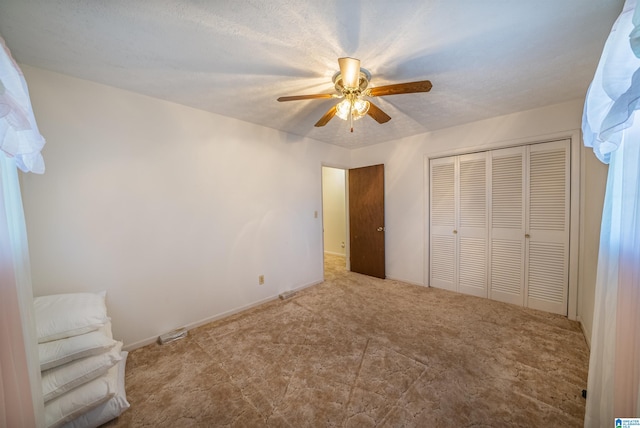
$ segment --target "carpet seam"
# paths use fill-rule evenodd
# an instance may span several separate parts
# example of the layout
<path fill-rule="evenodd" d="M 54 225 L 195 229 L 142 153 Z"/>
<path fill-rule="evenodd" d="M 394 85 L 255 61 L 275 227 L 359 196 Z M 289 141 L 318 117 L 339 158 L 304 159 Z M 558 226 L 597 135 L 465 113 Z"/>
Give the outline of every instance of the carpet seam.
<path fill-rule="evenodd" d="M 361 371 L 365 356 L 368 349 L 371 338 L 367 338 L 367 341 L 365 345 L 361 356 L 360 361 L 356 375 L 352 384 L 349 392 L 349 396 L 346 405 L 347 410 L 351 402 L 352 396 L 357 382 L 360 376 Z M 348 417 L 348 414 L 345 414 L 345 419 L 343 420 L 343 424 L 345 423 Z"/>

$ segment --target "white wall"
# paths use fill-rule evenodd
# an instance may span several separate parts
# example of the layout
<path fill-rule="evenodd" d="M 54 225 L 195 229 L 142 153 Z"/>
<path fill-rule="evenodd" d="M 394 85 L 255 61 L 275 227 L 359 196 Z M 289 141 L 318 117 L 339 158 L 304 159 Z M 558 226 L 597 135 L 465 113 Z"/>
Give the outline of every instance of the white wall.
<path fill-rule="evenodd" d="M 593 153 L 592 149 L 583 148 L 583 190 L 583 201 L 582 220 L 583 238 L 580 245 L 581 255 L 581 267 L 579 281 L 581 285 L 578 296 L 579 302 L 579 318 L 583 325 L 588 343 L 590 343 L 593 321 L 593 314 L 595 299 L 595 283 L 597 271 L 597 263 L 599 247 L 600 229 L 608 169 L 608 166 L 599 161 Z"/>
<path fill-rule="evenodd" d="M 31 258 L 34 293 L 40 295 L 66 292 L 108 290 L 107 300 L 115 337 L 124 341 L 130 349 L 176 327 L 199 323 L 276 296 L 281 292 L 319 282 L 323 279 L 321 218 L 314 218 L 314 211 L 321 211 L 321 163 L 347 164 L 350 156 L 345 149 L 194 109 L 23 65 L 41 134 L 48 140 L 43 153 L 47 169 L 44 175 L 22 175 L 22 187 Z M 258 275 L 265 275 L 265 285 L 258 285 Z"/>
<path fill-rule="evenodd" d="M 345 183 L 345 170 L 336 168 L 326 167 L 322 167 L 323 213 L 324 245 L 324 251 L 328 253 L 340 255 L 345 255 L 346 231 Z"/>
<path fill-rule="evenodd" d="M 321 203 L 321 163 L 357 166 L 385 163 L 387 276 L 424 285 L 426 230 L 424 156 L 458 153 L 578 129 L 583 108 L 580 100 L 495 118 L 351 151 L 194 109 L 23 65 L 40 130 L 48 141 L 43 151 L 48 169 L 44 176 L 22 175 L 22 187 L 30 248 L 35 295 L 86 290 L 106 290 L 115 334 L 131 348 L 175 327 L 199 323 L 274 297 L 283 291 L 315 283 L 322 279 L 322 225 L 313 215 Z M 606 168 L 586 156 L 582 184 L 585 190 L 581 263 L 579 274 L 578 313 L 588 336 L 591 330 L 596 258 Z M 265 274 L 265 284 L 259 287 L 257 277 Z"/>
<path fill-rule="evenodd" d="M 550 135 L 568 134 L 580 128 L 583 104 L 583 99 L 512 114 L 359 149 L 352 151 L 352 167 L 385 163 L 386 210 L 385 215 L 386 231 L 387 277 L 427 286 L 425 247 L 429 247 L 426 229 L 428 193 L 425 187 L 425 158 L 448 154 L 461 153 L 529 141 L 542 141 Z M 584 162 L 585 174 L 590 179 L 581 184 L 589 186 L 583 217 L 586 225 L 582 242 L 590 246 L 580 267 L 578 293 L 578 314 L 583 322 L 586 334 L 590 335 L 591 329 L 595 272 L 592 268 L 596 262 L 597 252 L 596 248 L 603 197 L 603 183 L 607 179 L 602 167 L 591 162 Z"/>

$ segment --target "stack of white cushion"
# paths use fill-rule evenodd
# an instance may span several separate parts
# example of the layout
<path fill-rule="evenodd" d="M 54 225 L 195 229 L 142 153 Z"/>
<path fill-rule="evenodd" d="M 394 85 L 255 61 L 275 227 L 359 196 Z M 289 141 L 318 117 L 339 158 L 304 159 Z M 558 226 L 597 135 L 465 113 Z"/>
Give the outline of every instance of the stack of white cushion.
<path fill-rule="evenodd" d="M 113 339 L 110 322 L 105 305 L 105 292 L 98 293 L 82 293 L 62 294 L 38 297 L 34 298 L 35 314 L 45 407 L 45 421 L 48 428 L 63 427 L 96 427 L 118 416 L 129 407 L 124 388 L 124 376 L 127 353 L 122 351 L 122 343 Z"/>

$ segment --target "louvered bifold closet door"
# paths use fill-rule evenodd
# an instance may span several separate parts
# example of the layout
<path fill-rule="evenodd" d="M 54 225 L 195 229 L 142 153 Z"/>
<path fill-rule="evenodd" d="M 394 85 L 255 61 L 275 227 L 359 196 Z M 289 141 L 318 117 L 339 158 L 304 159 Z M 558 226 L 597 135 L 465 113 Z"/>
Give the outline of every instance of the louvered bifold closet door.
<path fill-rule="evenodd" d="M 525 280 L 526 306 L 567 316 L 569 236 L 570 171 L 569 140 L 548 143 L 529 145 L 528 165 L 529 169 L 527 203 L 527 260 Z"/>
<path fill-rule="evenodd" d="M 456 217 L 456 162 L 454 157 L 435 159 L 430 160 L 430 276 L 430 286 L 456 291 L 456 241 L 455 237 Z"/>
<path fill-rule="evenodd" d="M 489 295 L 491 299 L 524 306 L 525 225 L 525 146 L 491 151 L 491 192 L 490 248 Z"/>
<path fill-rule="evenodd" d="M 459 170 L 459 214 L 457 231 L 458 239 L 458 292 L 483 297 L 487 297 L 487 229 L 488 225 L 487 184 L 487 152 L 458 156 Z"/>

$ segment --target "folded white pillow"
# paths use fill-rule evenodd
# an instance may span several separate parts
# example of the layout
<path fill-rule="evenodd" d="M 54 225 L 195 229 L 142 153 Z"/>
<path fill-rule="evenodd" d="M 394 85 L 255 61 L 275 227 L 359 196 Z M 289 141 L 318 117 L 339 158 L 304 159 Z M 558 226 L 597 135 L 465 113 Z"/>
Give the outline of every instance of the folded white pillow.
<path fill-rule="evenodd" d="M 117 392 L 110 400 L 81 415 L 65 424 L 63 428 L 95 428 L 119 416 L 131 406 L 126 399 L 125 384 L 125 373 L 126 361 L 128 353 L 125 350 L 121 355 L 122 359 L 118 364 Z"/>
<path fill-rule="evenodd" d="M 116 341 L 109 337 L 102 329 L 76 336 L 40 344 L 38 346 L 40 363 L 40 367 L 42 371 L 51 369 L 81 358 L 100 354 L 106 352 L 116 344 Z"/>
<path fill-rule="evenodd" d="M 101 354 L 82 358 L 46 371 L 42 372 L 42 388 L 44 401 L 47 402 L 78 386 L 88 382 L 100 376 L 104 375 L 107 371 L 121 360 L 121 355 L 122 342 L 117 342 L 109 351 Z"/>
<path fill-rule="evenodd" d="M 38 344 L 65 338 L 93 331 L 104 325 L 109 320 L 105 302 L 106 291 L 97 293 L 74 293 L 43 296 L 34 298 L 35 319 L 38 339 Z"/>
<path fill-rule="evenodd" d="M 118 366 L 116 365 L 108 370 L 106 374 L 80 386 L 46 403 L 45 404 L 45 424 L 47 428 L 56 428 L 84 413 L 89 411 L 111 399 L 117 391 L 118 375 Z"/>

